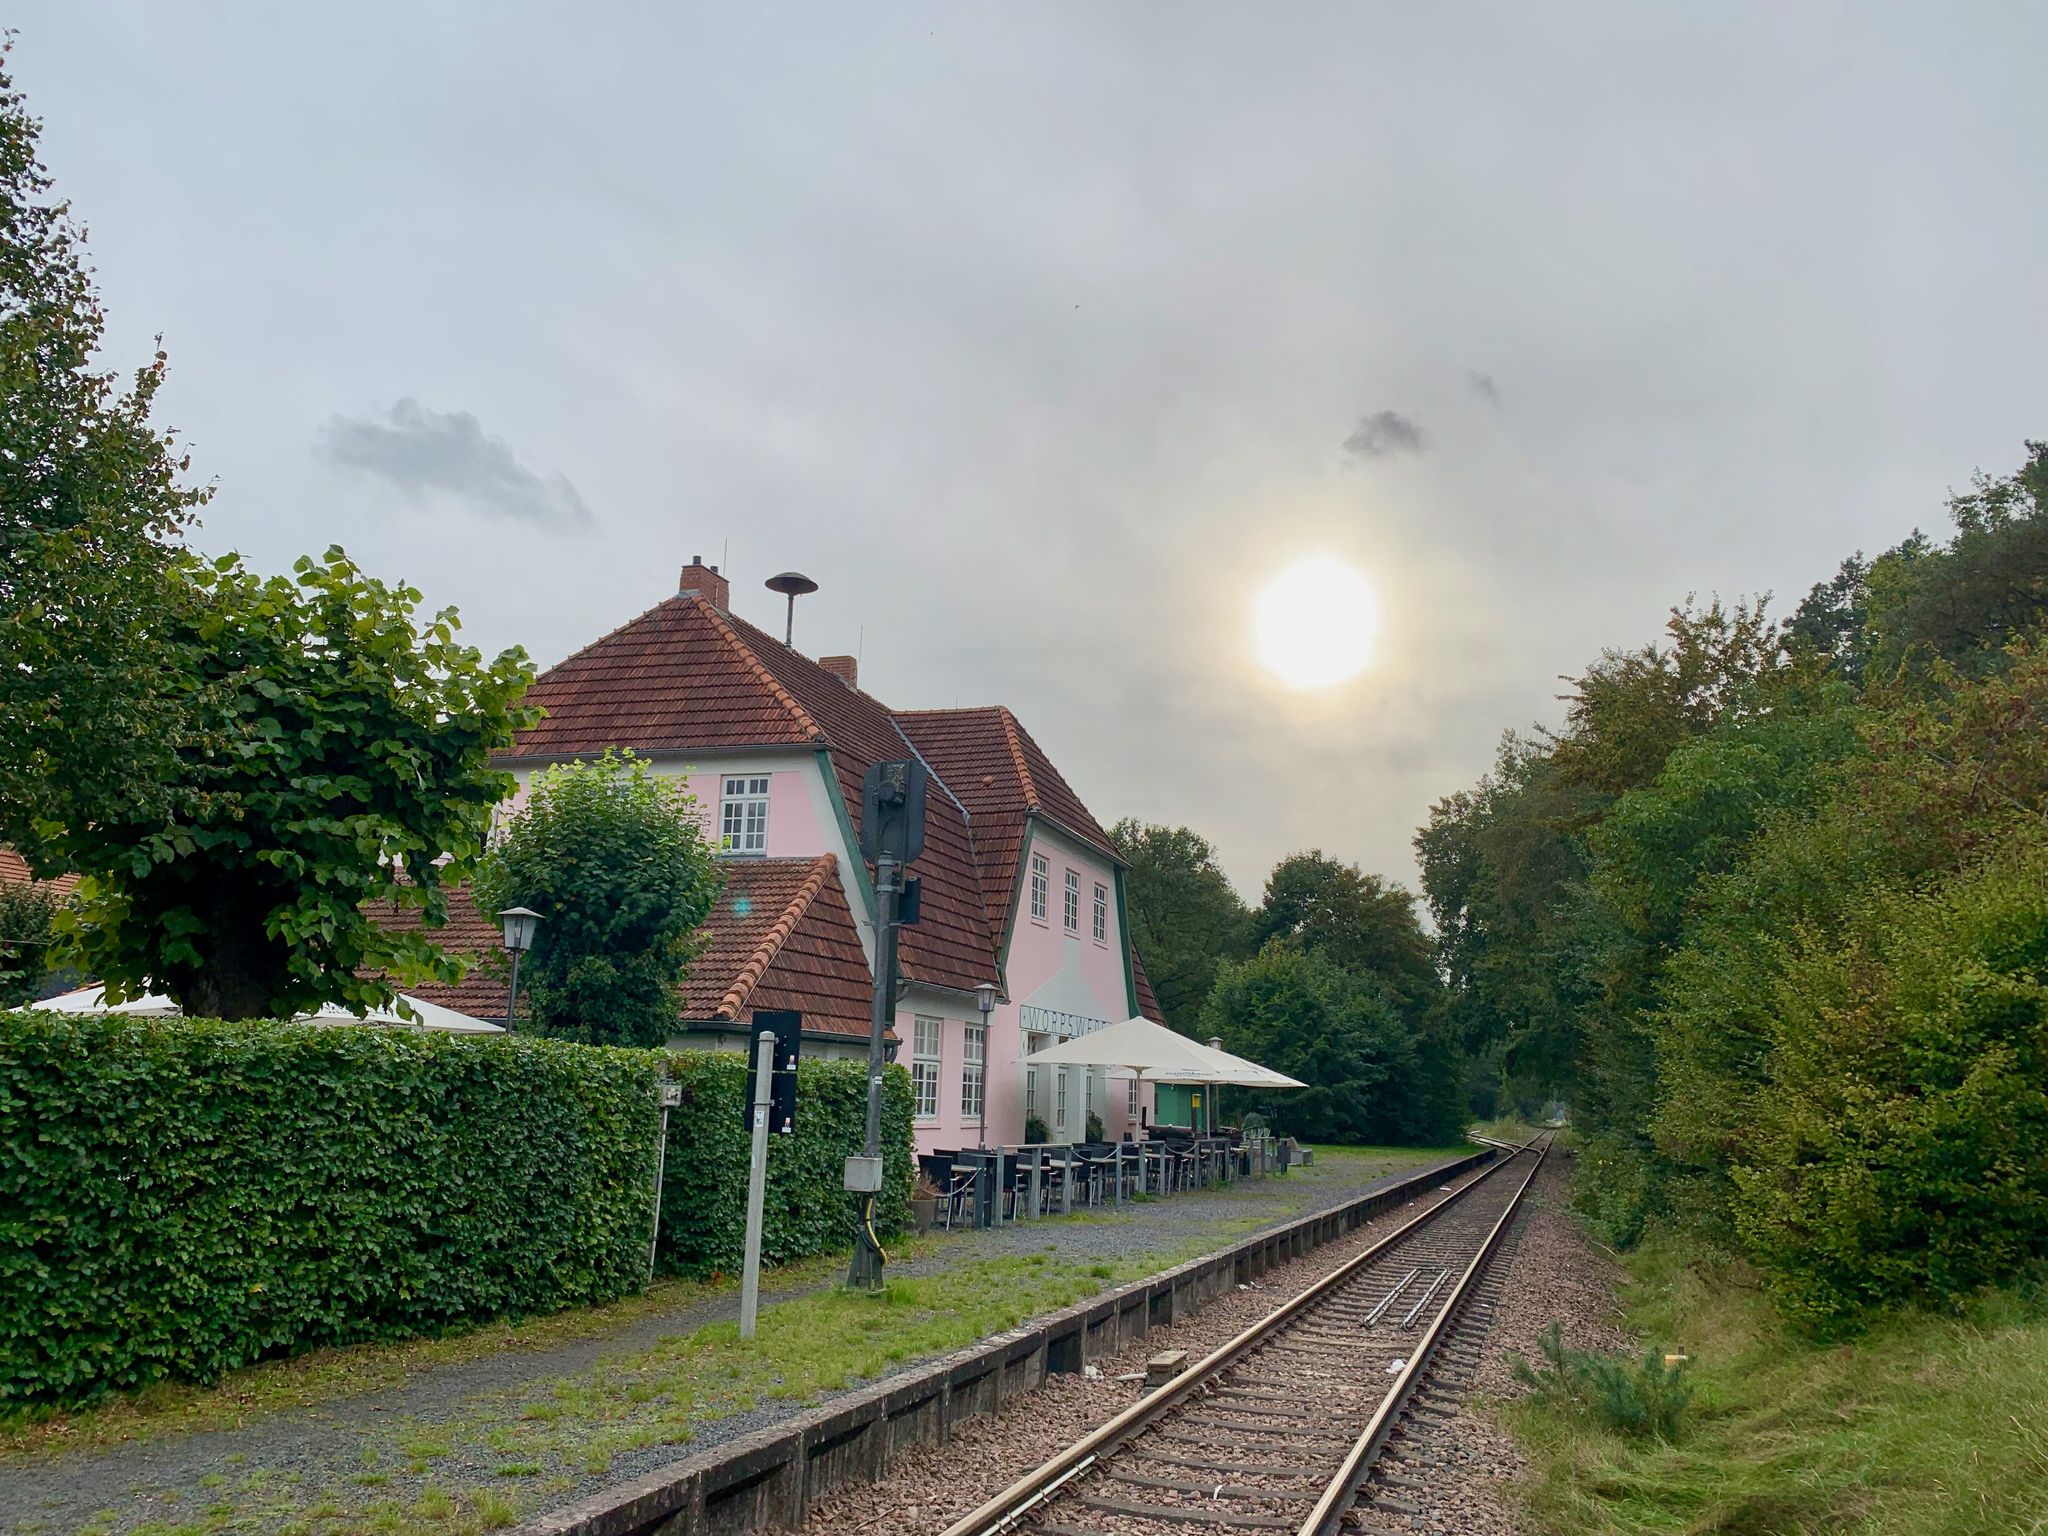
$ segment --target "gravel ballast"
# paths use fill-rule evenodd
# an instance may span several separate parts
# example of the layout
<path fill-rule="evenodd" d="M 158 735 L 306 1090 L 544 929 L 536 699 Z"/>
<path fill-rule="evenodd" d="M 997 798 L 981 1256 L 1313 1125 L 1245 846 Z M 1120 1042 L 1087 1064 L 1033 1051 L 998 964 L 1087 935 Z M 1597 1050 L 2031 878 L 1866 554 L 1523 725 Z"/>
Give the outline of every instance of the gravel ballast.
<path fill-rule="evenodd" d="M 1555 1320 L 1577 1348 L 1631 1348 L 1613 1297 L 1622 1272 L 1564 1210 L 1569 1178 L 1569 1156 L 1553 1152 L 1532 1186 L 1498 1263 L 1502 1283 L 1485 1327 L 1462 1326 L 1451 1347 L 1472 1363 L 1446 1375 L 1451 1387 L 1425 1393 L 1428 1407 L 1403 1433 L 1396 1494 L 1403 1508 L 1360 1510 L 1358 1529 L 1434 1536 L 1526 1536 L 1511 1485 L 1525 1464 L 1485 1401 L 1518 1395 L 1504 1356 L 1510 1350 L 1533 1356 L 1537 1337 Z M 1194 1317 L 1156 1330 L 1128 1351 L 1090 1367 L 1086 1377 L 1058 1376 L 991 1417 L 963 1424 L 945 1446 L 914 1447 L 894 1462 L 884 1483 L 843 1488 L 813 1506 L 804 1536 L 933 1536 L 1136 1399 L 1147 1357 L 1165 1350 L 1183 1349 L 1191 1364 L 1425 1208 L 1422 1201 L 1386 1216 L 1237 1292 Z M 1264 1460 L 1247 1444 L 1239 1461 Z M 1137 1522 L 1118 1519 L 1117 1530 L 1137 1529 Z"/>

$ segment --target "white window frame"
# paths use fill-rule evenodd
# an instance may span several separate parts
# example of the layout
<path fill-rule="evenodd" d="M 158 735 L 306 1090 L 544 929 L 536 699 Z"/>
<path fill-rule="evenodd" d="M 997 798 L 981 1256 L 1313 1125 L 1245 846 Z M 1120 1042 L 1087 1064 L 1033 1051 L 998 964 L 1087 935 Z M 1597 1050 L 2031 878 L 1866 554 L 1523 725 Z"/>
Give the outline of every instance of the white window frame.
<path fill-rule="evenodd" d="M 1139 1112 L 1139 1078 L 1134 1074 L 1127 1082 L 1127 1092 L 1126 1115 L 1129 1122 L 1135 1125 Z"/>
<path fill-rule="evenodd" d="M 1071 867 L 1064 871 L 1063 892 L 1063 914 L 1065 930 L 1078 936 L 1080 929 L 1080 898 L 1081 882 L 1079 872 Z"/>
<path fill-rule="evenodd" d="M 1096 943 L 1106 945 L 1108 934 L 1108 889 L 1102 882 L 1095 882 L 1093 889 L 1093 938 Z"/>
<path fill-rule="evenodd" d="M 1045 924 L 1048 920 L 1050 881 L 1050 864 L 1047 856 L 1033 853 L 1030 859 L 1030 915 L 1034 921 Z"/>
<path fill-rule="evenodd" d="M 985 1111 L 986 1069 L 986 1026 L 975 1022 L 964 1025 L 961 1091 L 961 1115 L 963 1122 L 979 1122 Z"/>
<path fill-rule="evenodd" d="M 944 1019 L 920 1015 L 914 1017 L 912 1073 L 913 1091 L 913 1116 L 919 1120 L 937 1119 Z"/>
<path fill-rule="evenodd" d="M 771 775 L 764 773 L 721 775 L 720 820 L 720 852 L 742 856 L 764 856 L 766 851 Z"/>
<path fill-rule="evenodd" d="M 1050 1130 L 1063 1141 L 1068 1139 L 1067 1124 L 1067 1115 L 1069 1100 L 1069 1068 L 1059 1065 L 1055 1070 L 1055 1116 Z"/>

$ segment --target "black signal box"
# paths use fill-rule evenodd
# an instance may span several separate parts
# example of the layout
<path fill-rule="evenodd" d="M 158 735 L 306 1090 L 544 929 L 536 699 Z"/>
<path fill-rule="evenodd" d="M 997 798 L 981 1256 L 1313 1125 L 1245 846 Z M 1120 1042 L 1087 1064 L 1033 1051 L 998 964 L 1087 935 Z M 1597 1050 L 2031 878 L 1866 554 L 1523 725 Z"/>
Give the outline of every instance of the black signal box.
<path fill-rule="evenodd" d="M 748 1068 L 746 1094 L 742 1107 L 742 1126 L 750 1135 L 753 1127 L 753 1108 L 757 1092 L 758 1036 L 771 1030 L 775 1036 L 768 1113 L 768 1129 L 776 1134 L 793 1135 L 802 1019 L 799 1011 L 763 1010 L 754 1013 L 746 1038 Z"/>

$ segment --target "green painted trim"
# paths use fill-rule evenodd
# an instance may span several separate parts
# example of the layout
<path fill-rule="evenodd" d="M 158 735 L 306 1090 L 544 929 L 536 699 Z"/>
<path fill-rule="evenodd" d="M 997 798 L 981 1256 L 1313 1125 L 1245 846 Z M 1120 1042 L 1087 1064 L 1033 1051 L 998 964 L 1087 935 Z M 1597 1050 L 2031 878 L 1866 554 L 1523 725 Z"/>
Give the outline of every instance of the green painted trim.
<path fill-rule="evenodd" d="M 813 750 L 837 818 L 853 869 L 855 882 L 864 904 L 869 926 L 873 928 L 876 924 L 879 907 L 871 876 L 861 854 L 858 834 L 848 812 L 828 747 L 820 746 Z"/>
<path fill-rule="evenodd" d="M 1130 1018 L 1139 1016 L 1139 1006 L 1135 983 L 1134 944 L 1129 925 L 1125 886 L 1126 868 L 1119 864 L 1114 873 L 1119 931 L 1123 939 L 1123 954 L 1122 959 Z"/>

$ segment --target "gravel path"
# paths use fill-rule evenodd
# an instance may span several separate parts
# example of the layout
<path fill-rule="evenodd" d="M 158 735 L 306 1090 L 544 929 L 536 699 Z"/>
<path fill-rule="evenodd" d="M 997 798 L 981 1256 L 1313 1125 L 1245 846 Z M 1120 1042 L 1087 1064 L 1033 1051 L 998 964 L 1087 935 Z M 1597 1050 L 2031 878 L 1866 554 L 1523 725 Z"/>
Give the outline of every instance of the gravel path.
<path fill-rule="evenodd" d="M 0 1530 L 19 1536 L 63 1532 L 122 1533 L 149 1522 L 191 1521 L 193 1531 L 278 1530 L 308 1508 L 400 1506 L 433 1488 L 506 1488 L 493 1478 L 500 1462 L 481 1445 L 448 1444 L 426 1469 L 412 1447 L 436 1442 L 439 1427 L 518 1420 L 543 1403 L 603 1378 L 623 1361 L 737 1314 L 737 1296 L 730 1293 L 638 1317 L 607 1334 L 542 1348 L 510 1349 L 470 1362 L 420 1371 L 400 1386 L 256 1417 L 234 1430 L 160 1434 L 109 1448 L 0 1460 Z M 1348 1201 L 1417 1164 L 1411 1159 L 1344 1156 L 1280 1179 L 1125 1206 L 1089 1216 L 957 1234 L 896 1272 L 929 1275 L 974 1261 L 1055 1250 L 1061 1261 L 1164 1266 L 1237 1237 Z M 557 1471 L 537 1490 L 545 1507 L 650 1470 L 676 1455 L 672 1438 L 619 1448 L 603 1469 Z M 757 1430 L 803 1410 L 806 1402 L 770 1400 L 748 1410 L 689 1425 L 692 1452 Z M 764 1307 L 799 1303 L 810 1290 L 764 1296 Z"/>

